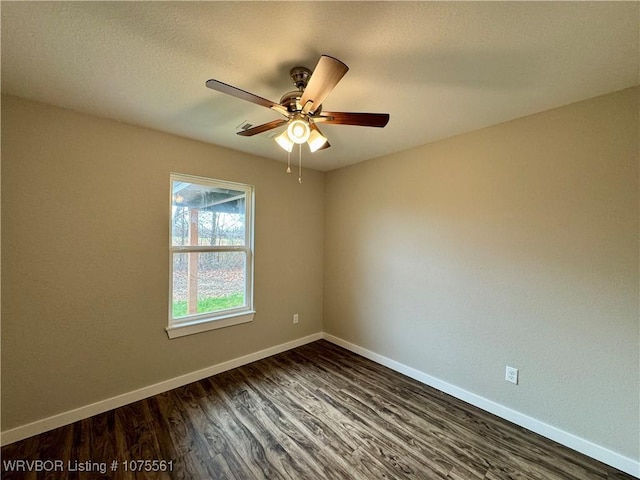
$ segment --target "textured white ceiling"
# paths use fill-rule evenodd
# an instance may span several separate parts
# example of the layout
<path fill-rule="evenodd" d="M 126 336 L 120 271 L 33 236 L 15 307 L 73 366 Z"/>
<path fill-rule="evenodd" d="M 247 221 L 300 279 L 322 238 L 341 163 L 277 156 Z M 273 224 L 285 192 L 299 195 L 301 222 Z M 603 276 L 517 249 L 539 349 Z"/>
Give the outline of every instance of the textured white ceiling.
<path fill-rule="evenodd" d="M 2 92 L 184 136 L 284 161 L 287 154 L 265 135 L 248 138 L 236 136 L 237 127 L 246 121 L 257 125 L 280 117 L 273 111 L 205 88 L 205 80 L 214 78 L 275 101 L 294 88 L 287 75 L 291 67 L 301 65 L 313 68 L 322 53 L 337 57 L 351 68 L 324 103 L 325 111 L 390 112 L 391 120 L 385 129 L 332 125 L 322 126 L 333 147 L 313 154 L 303 151 L 303 164 L 323 171 L 336 168 L 638 84 L 640 5 L 636 2 L 185 2 L 2 2 Z"/>

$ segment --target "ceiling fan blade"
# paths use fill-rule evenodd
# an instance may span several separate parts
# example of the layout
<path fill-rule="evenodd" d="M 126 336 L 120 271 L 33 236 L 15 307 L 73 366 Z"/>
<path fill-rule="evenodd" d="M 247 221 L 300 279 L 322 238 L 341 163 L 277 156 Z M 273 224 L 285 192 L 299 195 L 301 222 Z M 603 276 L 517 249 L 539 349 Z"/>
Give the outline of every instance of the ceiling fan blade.
<path fill-rule="evenodd" d="M 299 102 L 303 107 L 303 113 L 312 113 L 317 110 L 327 96 L 347 72 L 348 68 L 344 63 L 330 56 L 323 55 L 316 66 Z"/>
<path fill-rule="evenodd" d="M 288 123 L 288 120 L 281 119 L 277 119 L 270 122 L 237 132 L 238 135 L 243 136 L 251 136 L 262 133 L 269 130 L 273 129 Z"/>
<path fill-rule="evenodd" d="M 286 108 L 279 104 L 272 101 L 235 87 L 224 83 L 214 79 L 206 80 L 206 86 L 211 89 L 221 92 L 264 107 L 272 109 L 286 116 L 289 116 Z"/>
<path fill-rule="evenodd" d="M 333 124 L 376 127 L 382 128 L 387 125 L 391 115 L 384 113 L 358 113 L 336 112 L 325 112 L 323 111 L 321 115 L 312 118 L 314 122 L 320 122 L 328 124 Z"/>

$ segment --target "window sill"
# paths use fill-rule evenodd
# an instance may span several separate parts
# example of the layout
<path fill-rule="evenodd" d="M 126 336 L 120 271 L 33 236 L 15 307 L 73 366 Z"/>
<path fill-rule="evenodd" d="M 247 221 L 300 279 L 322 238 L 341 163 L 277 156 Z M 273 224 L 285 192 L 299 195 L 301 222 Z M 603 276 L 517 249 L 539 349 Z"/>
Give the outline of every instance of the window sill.
<path fill-rule="evenodd" d="M 215 319 L 202 319 L 173 326 L 166 328 L 169 339 L 171 339 L 198 333 L 240 324 L 252 321 L 256 312 L 254 311 L 246 311 L 239 313 L 231 314 L 227 316 L 216 317 Z"/>

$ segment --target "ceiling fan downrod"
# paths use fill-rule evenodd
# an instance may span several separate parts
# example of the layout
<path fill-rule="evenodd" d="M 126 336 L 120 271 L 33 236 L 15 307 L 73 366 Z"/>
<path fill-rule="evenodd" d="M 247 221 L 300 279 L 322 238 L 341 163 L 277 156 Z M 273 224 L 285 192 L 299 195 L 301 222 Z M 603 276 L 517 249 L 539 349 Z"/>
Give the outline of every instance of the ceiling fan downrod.
<path fill-rule="evenodd" d="M 296 87 L 300 92 L 304 91 L 312 74 L 311 70 L 305 67 L 298 66 L 291 69 L 290 72 L 290 77 L 292 81 Z"/>

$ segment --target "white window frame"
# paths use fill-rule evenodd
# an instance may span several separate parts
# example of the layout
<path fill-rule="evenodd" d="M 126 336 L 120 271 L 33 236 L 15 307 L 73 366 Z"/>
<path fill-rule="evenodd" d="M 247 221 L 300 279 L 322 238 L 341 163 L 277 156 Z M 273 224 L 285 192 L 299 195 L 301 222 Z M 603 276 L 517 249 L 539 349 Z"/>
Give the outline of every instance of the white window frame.
<path fill-rule="evenodd" d="M 170 198 L 169 241 L 169 297 L 168 326 L 166 330 L 169 338 L 174 338 L 245 323 L 252 321 L 256 312 L 253 307 L 253 281 L 254 215 L 254 187 L 250 185 L 190 175 L 175 173 L 171 173 L 169 193 Z M 172 314 L 173 304 L 173 257 L 175 253 L 188 253 L 191 252 L 244 252 L 246 256 L 245 271 L 245 306 L 214 312 L 192 315 L 175 319 Z M 245 195 L 245 239 L 244 246 L 173 246 L 173 219 L 171 214 L 173 205 L 173 182 L 180 182 L 193 183 L 218 188 L 243 191 Z"/>

